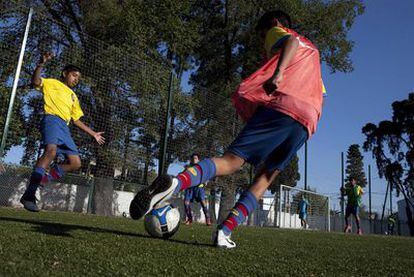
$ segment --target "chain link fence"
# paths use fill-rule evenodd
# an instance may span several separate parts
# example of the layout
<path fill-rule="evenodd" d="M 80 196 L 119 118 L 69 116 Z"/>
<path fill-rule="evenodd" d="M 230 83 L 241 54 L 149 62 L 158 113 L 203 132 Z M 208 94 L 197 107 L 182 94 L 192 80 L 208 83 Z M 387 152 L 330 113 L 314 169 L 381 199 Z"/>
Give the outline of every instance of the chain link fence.
<path fill-rule="evenodd" d="M 176 171 L 188 160 L 191 153 L 196 152 L 204 157 L 222 154 L 240 129 L 241 123 L 236 116 L 230 100 L 227 96 L 200 88 L 183 89 L 170 63 L 147 53 L 147 49 L 126 50 L 103 42 L 89 35 L 77 26 L 57 19 L 39 8 L 35 9 L 32 16 L 15 98 L 9 123 L 6 123 L 14 77 L 20 50 L 22 46 L 29 13 L 29 7 L 1 8 L 0 14 L 0 136 L 4 135 L 5 126 L 7 125 L 4 154 L 8 159 L 13 161 L 13 165 L 3 163 L 0 178 L 0 205 L 19 206 L 18 200 L 27 184 L 31 169 L 41 153 L 39 125 L 44 113 L 41 93 L 31 87 L 31 76 L 42 54 L 52 52 L 55 58 L 43 69 L 43 77 L 59 79 L 63 67 L 67 64 L 73 64 L 81 68 L 82 74 L 81 82 L 74 90 L 80 101 L 84 114 L 81 120 L 96 131 L 103 131 L 107 142 L 101 147 L 90 137 L 71 124 L 70 130 L 79 149 L 82 162 L 81 169 L 42 189 L 38 195 L 41 208 L 70 211 L 96 213 L 106 215 L 121 214 L 127 211 L 130 195 L 152 182 L 158 172 L 167 170 L 169 165 L 175 164 Z M 237 174 L 210 182 L 208 189 L 242 186 L 250 182 L 247 168 Z M 169 92 L 171 92 L 171 110 L 169 110 Z M 159 168 L 160 163 L 166 165 L 163 170 Z"/>

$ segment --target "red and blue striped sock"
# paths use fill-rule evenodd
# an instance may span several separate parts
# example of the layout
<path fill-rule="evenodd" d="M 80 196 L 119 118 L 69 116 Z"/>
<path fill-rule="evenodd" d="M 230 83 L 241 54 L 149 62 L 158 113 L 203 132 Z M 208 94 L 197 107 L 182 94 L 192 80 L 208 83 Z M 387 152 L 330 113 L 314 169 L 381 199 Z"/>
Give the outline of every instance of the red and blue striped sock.
<path fill-rule="evenodd" d="M 215 177 L 216 173 L 216 167 L 214 163 L 211 159 L 206 159 L 192 166 L 187 168 L 185 171 L 181 173 L 176 176 L 179 182 L 177 187 L 174 192 L 177 193 L 191 187 L 197 186 L 210 180 Z"/>
<path fill-rule="evenodd" d="M 58 165 L 55 165 L 49 172 L 49 173 L 44 175 L 42 179 L 41 184 L 42 186 L 47 184 L 52 181 L 58 180 L 64 176 L 65 172 L 63 168 Z"/>
<path fill-rule="evenodd" d="M 227 218 L 218 228 L 222 230 L 226 235 L 230 235 L 234 228 L 235 228 L 243 222 L 244 222 L 248 215 L 256 209 L 257 203 L 256 197 L 249 191 L 245 191 L 241 196 L 235 206 L 231 211 Z"/>

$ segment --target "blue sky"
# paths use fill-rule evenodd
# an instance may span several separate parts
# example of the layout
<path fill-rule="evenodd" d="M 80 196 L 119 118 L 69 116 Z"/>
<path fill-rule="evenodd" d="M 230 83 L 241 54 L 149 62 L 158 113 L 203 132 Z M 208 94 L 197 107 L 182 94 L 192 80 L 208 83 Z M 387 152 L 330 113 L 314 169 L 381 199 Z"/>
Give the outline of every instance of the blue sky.
<path fill-rule="evenodd" d="M 366 2 L 366 12 L 358 18 L 348 36 L 356 43 L 351 56 L 355 69 L 352 73 L 345 74 L 341 73 L 330 74 L 328 69 L 323 68 L 324 81 L 329 94 L 324 105 L 323 115 L 316 134 L 309 142 L 309 153 L 308 184 L 319 192 L 326 193 L 334 199 L 339 196 L 338 190 L 341 182 L 340 161 L 341 151 L 347 152 L 348 146 L 355 143 L 362 144 L 364 137 L 361 132 L 361 128 L 368 122 L 378 123 L 379 121 L 391 118 L 391 105 L 393 101 L 406 98 L 409 92 L 414 90 L 413 72 L 414 58 L 413 50 L 414 40 L 414 1 L 408 0 L 370 0 Z M 373 171 L 373 210 L 380 210 L 386 188 L 385 181 L 378 179 L 375 163 L 371 158 L 370 153 L 364 153 L 366 166 L 371 163 Z M 15 149 L 7 156 L 6 161 L 13 162 L 17 161 L 21 151 Z M 182 169 L 181 165 L 171 165 L 168 173 L 175 173 Z M 303 156 L 304 148 L 299 153 L 301 173 L 303 177 Z M 367 196 L 364 196 L 364 203 L 368 204 Z M 298 186 L 303 188 L 303 178 Z M 337 200 L 332 202 L 338 208 Z"/>
<path fill-rule="evenodd" d="M 326 100 L 322 117 L 317 133 L 309 142 L 309 168 L 308 183 L 319 191 L 331 194 L 337 192 L 341 180 L 340 161 L 340 152 L 345 151 L 353 143 L 362 144 L 364 137 L 361 132 L 361 128 L 368 122 L 377 123 L 382 120 L 390 118 L 392 113 L 391 106 L 393 101 L 407 98 L 409 92 L 414 90 L 413 72 L 414 58 L 413 50 L 414 38 L 414 1 L 408 0 L 391 1 L 387 0 L 372 0 L 366 2 L 366 12 L 356 20 L 354 26 L 349 34 L 349 38 L 356 42 L 351 56 L 355 69 L 352 73 L 345 74 L 341 73 L 329 74 L 329 70 L 324 68 L 324 79 L 329 95 Z M 370 153 L 365 153 L 365 165 L 371 164 L 373 171 L 373 205 L 376 210 L 381 207 L 386 187 L 384 180 L 378 179 L 376 167 Z M 303 158 L 303 148 L 301 152 L 300 158 Z M 365 203 L 368 203 L 367 197 L 364 197 Z"/>

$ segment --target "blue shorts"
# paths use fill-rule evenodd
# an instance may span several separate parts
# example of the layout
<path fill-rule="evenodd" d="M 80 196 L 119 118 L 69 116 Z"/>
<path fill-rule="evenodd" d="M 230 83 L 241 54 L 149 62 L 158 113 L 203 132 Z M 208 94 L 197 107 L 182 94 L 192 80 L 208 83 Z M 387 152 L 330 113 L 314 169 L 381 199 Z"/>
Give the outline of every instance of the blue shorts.
<path fill-rule="evenodd" d="M 184 201 L 187 202 L 192 202 L 195 200 L 196 202 L 200 202 L 205 199 L 207 198 L 205 193 L 205 189 L 200 187 L 194 187 L 186 189 L 184 197 Z"/>
<path fill-rule="evenodd" d="M 282 171 L 289 163 L 308 138 L 307 131 L 304 126 L 292 118 L 280 112 L 264 107 L 259 107 L 253 116 L 230 146 L 228 151 L 242 158 L 256 167 L 264 163 L 267 170 L 277 170 Z"/>
<path fill-rule="evenodd" d="M 359 206 L 349 205 L 347 205 L 346 210 L 346 217 L 347 217 L 352 214 L 352 215 L 357 216 L 359 215 Z"/>
<path fill-rule="evenodd" d="M 303 212 L 299 213 L 299 219 L 301 219 L 306 220 L 307 216 L 307 213 L 301 213 Z"/>
<path fill-rule="evenodd" d="M 71 136 L 69 128 L 65 121 L 57 116 L 53 115 L 45 115 L 41 122 L 41 127 L 40 129 L 42 137 L 42 146 L 44 147 L 49 144 L 57 145 L 57 155 L 79 155 L 78 149 Z"/>

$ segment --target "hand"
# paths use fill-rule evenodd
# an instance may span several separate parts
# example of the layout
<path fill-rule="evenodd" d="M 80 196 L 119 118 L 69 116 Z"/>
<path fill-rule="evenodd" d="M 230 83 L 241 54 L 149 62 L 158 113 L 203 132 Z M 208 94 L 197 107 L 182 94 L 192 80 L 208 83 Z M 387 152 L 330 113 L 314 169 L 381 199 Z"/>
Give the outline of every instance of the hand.
<path fill-rule="evenodd" d="M 105 142 L 105 138 L 101 135 L 105 132 L 95 132 L 93 136 L 98 143 L 99 145 L 103 145 Z"/>
<path fill-rule="evenodd" d="M 54 54 L 50 52 L 47 52 L 43 54 L 40 60 L 39 64 L 43 65 L 44 64 L 50 60 L 54 57 Z"/>
<path fill-rule="evenodd" d="M 284 75 L 283 77 L 283 72 L 277 70 L 274 75 L 263 84 L 263 87 L 267 93 L 268 94 L 270 95 L 274 93 L 276 89 L 280 86 L 281 81 L 282 82 Z"/>

